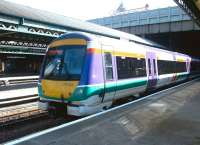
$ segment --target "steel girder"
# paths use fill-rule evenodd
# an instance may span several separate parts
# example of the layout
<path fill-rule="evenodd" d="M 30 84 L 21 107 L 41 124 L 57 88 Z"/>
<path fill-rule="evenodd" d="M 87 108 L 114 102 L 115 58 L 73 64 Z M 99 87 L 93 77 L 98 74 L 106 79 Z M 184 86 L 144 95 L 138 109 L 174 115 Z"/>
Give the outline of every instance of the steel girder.
<path fill-rule="evenodd" d="M 13 46 L 7 45 L 0 45 L 0 53 L 13 54 L 22 54 L 37 55 L 44 55 L 46 50 L 46 49 L 43 48 L 29 47 Z"/>
<path fill-rule="evenodd" d="M 14 24 L 2 22 L 0 22 L 0 30 L 4 30 L 14 32 L 20 33 L 24 33 L 43 36 L 53 37 L 57 37 L 65 32 L 67 31 L 59 31 L 51 30 L 44 28 L 38 28 L 40 27 L 36 28 L 38 27 L 25 26 Z"/>
<path fill-rule="evenodd" d="M 46 51 L 47 45 L 45 44 L 32 43 L 24 42 L 8 41 L 0 41 L 0 53 L 4 53 L 21 54 L 25 54 L 40 55 L 44 55 Z"/>
<path fill-rule="evenodd" d="M 186 14 L 187 12 L 197 24 L 198 25 L 200 26 L 200 11 L 196 5 L 194 0 L 174 0 L 181 8 L 185 10 Z"/>

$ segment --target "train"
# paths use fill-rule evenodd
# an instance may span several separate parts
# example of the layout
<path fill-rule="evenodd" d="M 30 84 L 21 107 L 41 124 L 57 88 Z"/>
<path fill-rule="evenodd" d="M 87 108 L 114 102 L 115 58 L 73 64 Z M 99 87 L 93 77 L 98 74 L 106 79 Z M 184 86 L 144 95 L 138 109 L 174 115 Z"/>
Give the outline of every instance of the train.
<path fill-rule="evenodd" d="M 196 58 L 193 58 L 188 55 L 183 54 L 162 49 L 162 46 L 150 41 L 136 37 L 130 41 L 126 39 L 120 39 L 103 36 L 96 34 L 92 34 L 85 32 L 70 32 L 62 35 L 51 42 L 47 49 L 42 66 L 38 84 L 39 100 L 39 106 L 42 110 L 55 111 L 64 111 L 66 114 L 76 116 L 86 116 L 107 109 L 112 106 L 113 102 L 122 98 L 133 95 L 137 96 L 139 94 L 147 91 L 152 90 L 171 84 L 198 77 L 200 73 L 200 60 Z"/>

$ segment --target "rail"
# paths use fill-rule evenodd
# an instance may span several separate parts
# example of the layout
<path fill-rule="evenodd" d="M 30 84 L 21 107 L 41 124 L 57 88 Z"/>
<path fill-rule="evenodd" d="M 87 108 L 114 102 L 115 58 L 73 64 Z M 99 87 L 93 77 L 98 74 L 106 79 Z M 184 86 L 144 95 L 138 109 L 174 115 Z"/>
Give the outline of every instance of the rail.
<path fill-rule="evenodd" d="M 22 136 L 40 131 L 48 128 L 57 126 L 62 124 L 68 122 L 75 120 L 77 118 L 71 117 L 63 117 L 61 116 L 54 118 L 48 116 L 48 112 L 39 109 L 38 106 L 37 102 L 33 103 L 31 103 L 20 105 L 10 107 L 2 109 L 0 109 L 0 144 L 4 142 L 18 138 Z"/>
<path fill-rule="evenodd" d="M 17 105 L 28 103 L 32 102 L 36 102 L 38 99 L 38 95 L 36 94 L 31 94 L 33 95 L 22 96 L 18 97 L 10 98 L 1 99 L 0 102 L 0 108 L 5 107 L 7 107 Z"/>
<path fill-rule="evenodd" d="M 37 104 L 36 102 L 34 103 L 29 103 L 21 105 L 9 107 L 9 108 L 0 109 L 0 128 L 3 127 L 7 126 L 5 125 L 10 125 L 14 123 L 19 122 L 30 119 L 40 116 L 45 115 L 47 115 L 47 112 L 43 111 L 39 109 Z"/>

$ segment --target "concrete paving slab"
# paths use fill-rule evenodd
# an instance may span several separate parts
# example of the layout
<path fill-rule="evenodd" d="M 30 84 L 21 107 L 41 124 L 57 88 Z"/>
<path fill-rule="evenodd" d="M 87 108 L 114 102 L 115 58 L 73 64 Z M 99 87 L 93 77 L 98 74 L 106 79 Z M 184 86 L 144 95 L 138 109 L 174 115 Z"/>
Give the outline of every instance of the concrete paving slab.
<path fill-rule="evenodd" d="M 153 100 L 148 102 L 139 104 L 137 107 L 129 108 L 125 111 L 109 113 L 101 118 L 89 120 L 55 130 L 32 138 L 33 136 L 27 140 L 17 144 L 24 145 L 84 145 L 199 145 L 200 143 L 200 81 L 199 81 L 192 84 L 175 90 L 165 94 L 165 96 Z"/>

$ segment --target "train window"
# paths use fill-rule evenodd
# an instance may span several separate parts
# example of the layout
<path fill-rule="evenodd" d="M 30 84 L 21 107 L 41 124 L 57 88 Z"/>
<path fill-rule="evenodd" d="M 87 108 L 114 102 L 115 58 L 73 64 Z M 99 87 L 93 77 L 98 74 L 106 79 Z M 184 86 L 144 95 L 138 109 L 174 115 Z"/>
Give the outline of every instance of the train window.
<path fill-rule="evenodd" d="M 106 66 L 112 66 L 112 57 L 110 53 L 104 53 L 105 61 Z"/>
<path fill-rule="evenodd" d="M 142 77 L 146 76 L 146 68 L 145 59 L 141 58 L 134 58 L 126 57 L 126 58 L 119 56 L 116 57 L 117 63 L 117 67 L 118 79 L 125 79 L 138 77 Z"/>
<path fill-rule="evenodd" d="M 3 63 L 0 58 L 0 73 L 4 72 L 3 71 Z"/>
<path fill-rule="evenodd" d="M 191 65 L 190 69 L 192 73 L 196 71 L 195 65 L 195 61 L 191 61 Z"/>
<path fill-rule="evenodd" d="M 112 60 L 112 56 L 110 52 L 105 52 L 104 54 L 105 66 L 105 70 L 106 80 L 112 80 L 113 78 L 113 73 Z"/>
<path fill-rule="evenodd" d="M 176 62 L 176 71 L 177 73 L 186 72 L 186 62 Z"/>
<path fill-rule="evenodd" d="M 197 61 L 191 61 L 191 70 L 190 68 L 191 72 L 191 73 L 195 74 L 199 72 L 200 70 L 200 63 Z"/>
<path fill-rule="evenodd" d="M 158 73 L 159 75 L 166 74 L 170 74 L 175 72 L 175 68 L 176 62 L 174 61 L 160 60 L 156 61 L 158 62 Z"/>
<path fill-rule="evenodd" d="M 154 58 L 153 60 L 154 70 L 154 74 L 156 74 L 156 62 Z"/>
<path fill-rule="evenodd" d="M 113 69 L 109 67 L 106 67 L 106 80 L 112 80 L 113 78 Z"/>
<path fill-rule="evenodd" d="M 148 64 L 149 76 L 151 73 L 151 62 L 149 58 L 148 60 Z"/>
<path fill-rule="evenodd" d="M 134 75 L 137 77 L 142 77 L 146 76 L 146 64 L 145 59 L 137 59 L 137 64 L 135 70 L 136 74 Z"/>

